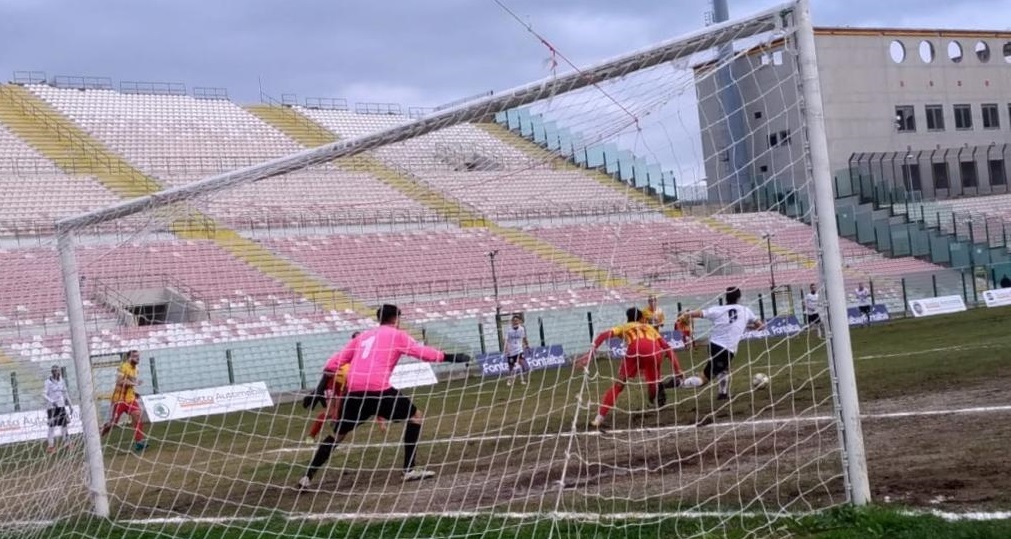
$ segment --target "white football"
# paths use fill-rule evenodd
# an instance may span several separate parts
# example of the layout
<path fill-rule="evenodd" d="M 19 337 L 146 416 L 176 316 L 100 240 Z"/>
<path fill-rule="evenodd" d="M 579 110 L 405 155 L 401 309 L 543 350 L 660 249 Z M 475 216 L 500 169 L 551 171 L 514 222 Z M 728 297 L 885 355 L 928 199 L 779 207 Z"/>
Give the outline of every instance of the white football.
<path fill-rule="evenodd" d="M 762 373 L 758 373 L 753 376 L 752 383 L 753 389 L 760 389 L 764 387 L 768 384 L 769 380 L 768 376 Z"/>

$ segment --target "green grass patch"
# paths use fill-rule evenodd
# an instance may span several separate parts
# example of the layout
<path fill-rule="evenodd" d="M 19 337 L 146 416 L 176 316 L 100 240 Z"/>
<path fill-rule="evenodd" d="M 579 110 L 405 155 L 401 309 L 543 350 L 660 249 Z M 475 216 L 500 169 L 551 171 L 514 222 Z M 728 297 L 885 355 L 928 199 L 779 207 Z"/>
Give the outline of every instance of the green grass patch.
<path fill-rule="evenodd" d="M 1011 520 L 974 521 L 970 520 L 948 521 L 934 516 L 873 507 L 860 509 L 840 508 L 801 517 L 671 517 L 658 520 L 644 521 L 622 519 L 585 521 L 549 518 L 443 517 L 415 518 L 381 521 L 320 521 L 265 517 L 259 520 L 209 524 L 131 523 L 127 526 L 107 520 L 90 519 L 33 529 L 34 535 L 40 537 L 101 537 L 109 539 L 161 539 L 165 537 L 184 537 L 208 539 L 277 539 L 299 537 L 353 537 L 361 539 L 379 539 L 393 537 L 455 538 L 472 537 L 531 539 L 552 536 L 560 539 L 674 537 L 690 537 L 704 539 L 737 539 L 761 537 L 808 539 L 919 539 L 935 537 L 949 539 L 1005 539 L 1011 536 Z M 0 534 L 0 539 L 17 538 L 16 534 Z"/>

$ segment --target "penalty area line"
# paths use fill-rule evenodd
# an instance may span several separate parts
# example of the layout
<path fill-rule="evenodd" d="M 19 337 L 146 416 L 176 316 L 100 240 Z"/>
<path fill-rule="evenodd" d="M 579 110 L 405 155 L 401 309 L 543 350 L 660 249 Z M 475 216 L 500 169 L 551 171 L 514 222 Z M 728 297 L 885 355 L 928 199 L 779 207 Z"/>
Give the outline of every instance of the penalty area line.
<path fill-rule="evenodd" d="M 607 429 L 603 432 L 594 430 L 545 434 L 533 434 L 462 436 L 428 440 L 427 444 L 497 441 L 506 439 L 515 440 L 535 440 L 554 439 L 567 436 L 578 436 L 591 437 L 605 435 L 687 431 L 703 428 L 717 428 L 728 429 L 799 423 L 825 422 L 834 420 L 834 416 L 793 417 L 749 420 L 733 422 L 716 422 L 704 425 L 676 425 L 635 429 Z M 866 420 L 883 419 L 897 419 L 913 417 L 929 417 L 933 416 L 1011 412 L 1011 405 L 992 406 L 919 411 L 861 414 L 861 418 Z M 263 453 L 296 453 L 316 450 L 316 444 L 297 447 L 281 448 L 267 451 Z M 341 446 L 349 449 L 356 448 L 397 447 L 402 444 L 398 441 L 389 443 L 365 444 L 348 443 Z"/>

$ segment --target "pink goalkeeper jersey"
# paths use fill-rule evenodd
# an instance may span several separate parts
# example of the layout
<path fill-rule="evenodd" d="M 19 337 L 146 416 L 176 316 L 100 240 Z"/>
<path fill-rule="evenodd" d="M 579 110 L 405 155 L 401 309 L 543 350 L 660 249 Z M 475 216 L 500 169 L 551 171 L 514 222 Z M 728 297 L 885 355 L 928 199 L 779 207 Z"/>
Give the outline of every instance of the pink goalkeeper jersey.
<path fill-rule="evenodd" d="M 347 344 L 344 349 L 332 356 L 326 363 L 325 370 L 335 372 L 345 364 L 350 363 L 346 384 L 347 391 L 382 391 L 391 388 L 390 378 L 394 368 L 402 356 L 406 355 L 430 362 L 440 362 L 444 360 L 444 353 L 436 349 L 419 344 L 407 333 L 391 326 L 381 326 L 364 332 Z"/>

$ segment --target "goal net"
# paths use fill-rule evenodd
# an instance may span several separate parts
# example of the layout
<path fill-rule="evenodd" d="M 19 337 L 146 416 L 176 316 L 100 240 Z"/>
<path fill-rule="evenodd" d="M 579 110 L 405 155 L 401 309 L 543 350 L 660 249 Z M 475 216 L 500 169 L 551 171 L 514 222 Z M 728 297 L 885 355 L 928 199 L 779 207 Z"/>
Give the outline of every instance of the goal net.
<path fill-rule="evenodd" d="M 797 8 L 792 3 L 738 22 L 724 23 L 578 72 L 563 62 L 543 81 L 446 109 L 402 111 L 376 103 L 348 110 L 338 103 L 236 110 L 278 139 L 204 149 L 199 129 L 137 149 L 84 113 L 76 121 L 131 167 L 117 177 L 138 189 L 169 191 L 62 223 L 63 242 L 46 235 L 3 254 L 25 271 L 19 286 L 26 306 L 53 313 L 51 322 L 5 333 L 4 354 L 12 374 L 0 381 L 0 536 L 169 537 L 542 537 L 597 533 L 610 536 L 760 537 L 780 529 L 779 517 L 833 507 L 848 500 L 827 329 L 804 317 L 804 297 L 814 289 L 813 312 L 825 316 L 803 84 L 799 69 Z M 311 399 L 326 363 L 360 331 L 373 336 L 382 303 L 400 307 L 400 328 L 430 348 L 471 357 L 470 363 L 427 363 L 405 356 L 390 381 L 420 412 L 407 424 L 404 401 L 379 405 L 380 418 L 364 417 L 299 492 L 295 488 L 334 427 L 324 403 Z M 602 338 L 588 369 L 577 368 L 596 337 L 622 323 L 634 306 L 677 353 L 677 368 L 668 357 L 627 359 L 623 338 Z M 725 311 L 765 324 L 736 339 L 718 327 L 711 337 L 734 354 L 725 379 L 710 358 L 709 335 L 730 287 L 741 290 L 744 309 Z M 44 386 L 52 365 L 63 368 L 71 402 L 69 434 L 48 451 Z M 80 396 L 90 386 L 102 437 L 80 435 L 91 401 Z M 405 475 L 405 445 L 421 422 L 415 462 Z M 95 94 L 75 91 L 58 100 L 36 89 L 58 109 Z M 375 340 L 355 340 L 352 371 Z M 178 114 L 199 116 L 197 105 L 178 96 Z M 107 92 L 126 107 L 156 107 Z M 108 503 L 109 520 L 93 517 L 96 504 Z M 678 316 L 704 309 L 703 319 Z"/>

